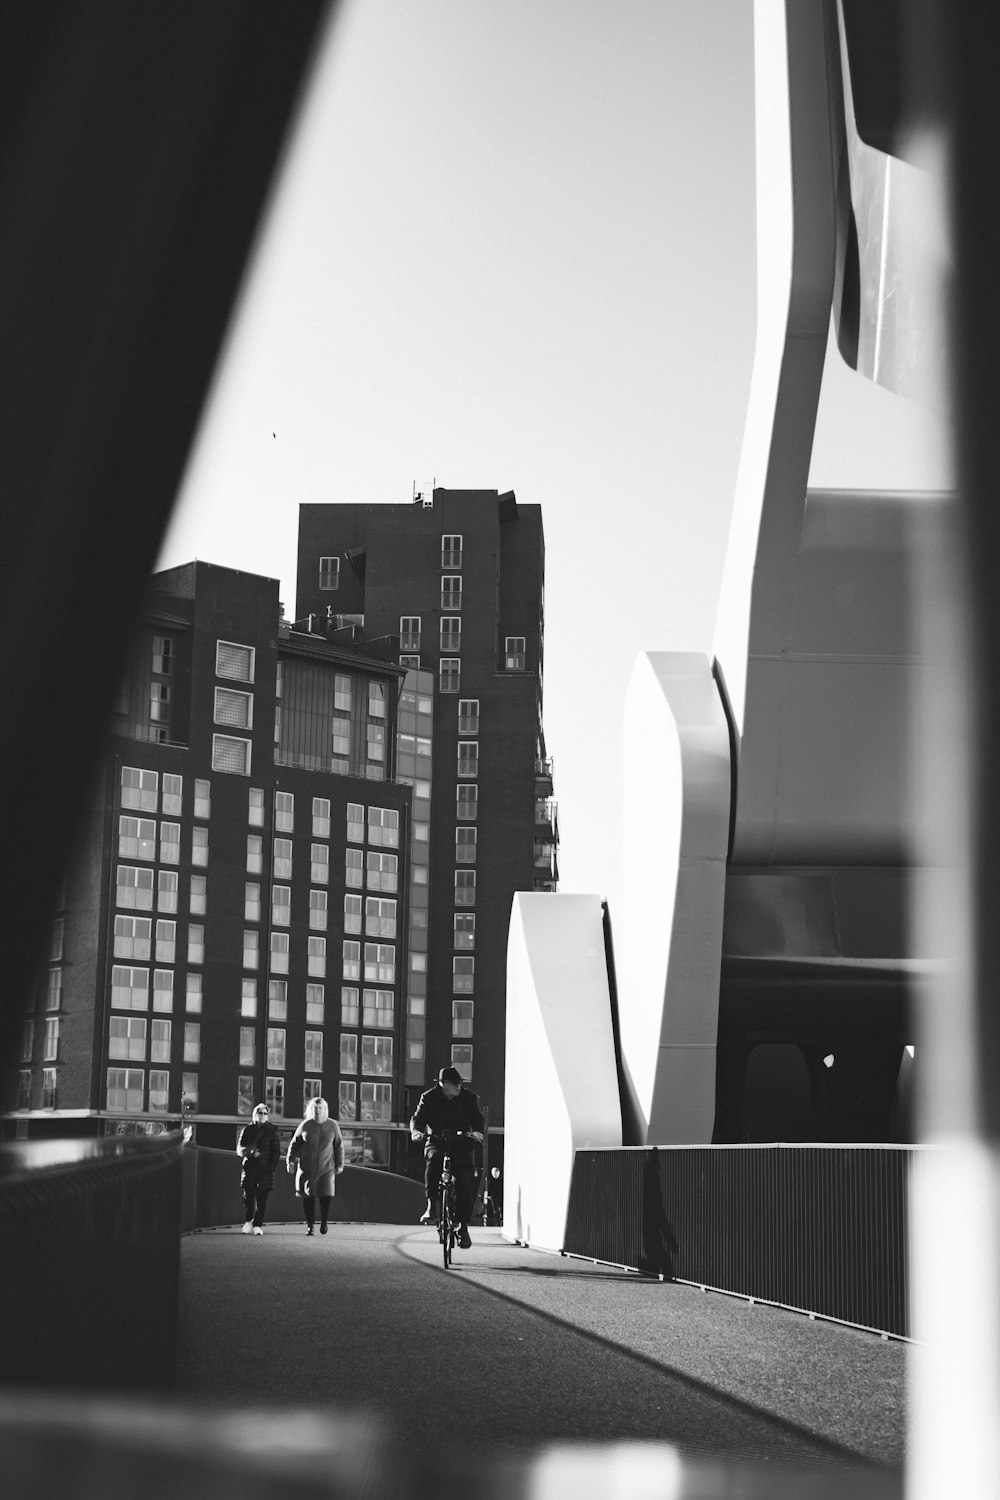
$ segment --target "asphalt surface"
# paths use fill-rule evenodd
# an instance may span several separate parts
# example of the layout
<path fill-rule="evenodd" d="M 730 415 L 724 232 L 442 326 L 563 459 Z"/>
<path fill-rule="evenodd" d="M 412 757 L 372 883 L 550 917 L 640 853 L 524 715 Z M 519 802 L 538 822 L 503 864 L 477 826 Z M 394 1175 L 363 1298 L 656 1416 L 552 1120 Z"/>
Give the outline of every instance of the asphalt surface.
<path fill-rule="evenodd" d="M 178 1396 L 272 1410 L 290 1406 L 328 1409 L 370 1419 L 406 1452 L 440 1463 L 442 1455 L 535 1455 L 554 1443 L 666 1442 L 694 1458 L 793 1466 L 816 1474 L 857 1465 L 853 1495 L 863 1492 L 865 1475 L 898 1478 L 903 1460 L 907 1345 L 804 1316 L 508 1244 L 495 1229 L 473 1229 L 473 1247 L 444 1272 L 435 1233 L 417 1226 L 332 1225 L 328 1236 L 307 1238 L 302 1224 L 268 1226 L 263 1237 L 242 1236 L 237 1225 L 190 1235 L 183 1240 Z"/>

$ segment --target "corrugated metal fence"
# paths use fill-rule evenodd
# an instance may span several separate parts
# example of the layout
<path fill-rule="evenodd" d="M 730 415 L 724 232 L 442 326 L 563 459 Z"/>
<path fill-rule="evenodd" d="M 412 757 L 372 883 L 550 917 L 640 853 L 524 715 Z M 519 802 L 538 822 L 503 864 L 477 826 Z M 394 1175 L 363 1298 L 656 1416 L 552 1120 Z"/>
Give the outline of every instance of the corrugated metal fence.
<path fill-rule="evenodd" d="M 881 1146 L 772 1146 L 639 1148 L 577 1151 L 564 1241 L 566 1252 L 785 1306 L 899 1336 L 908 1336 L 906 1247 L 909 1175 L 920 1148 Z"/>

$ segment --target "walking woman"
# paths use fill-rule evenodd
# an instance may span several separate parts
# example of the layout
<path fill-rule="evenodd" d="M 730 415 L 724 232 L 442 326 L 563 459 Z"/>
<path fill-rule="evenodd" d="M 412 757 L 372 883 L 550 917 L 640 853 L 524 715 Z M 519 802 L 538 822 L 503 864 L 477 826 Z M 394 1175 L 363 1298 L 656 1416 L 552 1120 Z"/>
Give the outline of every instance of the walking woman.
<path fill-rule="evenodd" d="M 280 1141 L 277 1129 L 270 1123 L 268 1107 L 259 1103 L 253 1111 L 250 1123 L 242 1129 L 236 1151 L 242 1161 L 241 1186 L 244 1202 L 244 1221 L 242 1233 L 262 1235 L 267 1200 L 274 1183 L 274 1174 L 281 1155 Z"/>
<path fill-rule="evenodd" d="M 288 1171 L 296 1170 L 295 1192 L 302 1198 L 308 1237 L 313 1235 L 317 1204 L 320 1212 L 320 1234 L 326 1234 L 329 1212 L 335 1189 L 335 1179 L 344 1169 L 344 1143 L 338 1123 L 329 1117 L 328 1104 L 321 1098 L 314 1098 L 309 1102 L 302 1122 L 296 1130 L 289 1145 L 286 1159 Z"/>

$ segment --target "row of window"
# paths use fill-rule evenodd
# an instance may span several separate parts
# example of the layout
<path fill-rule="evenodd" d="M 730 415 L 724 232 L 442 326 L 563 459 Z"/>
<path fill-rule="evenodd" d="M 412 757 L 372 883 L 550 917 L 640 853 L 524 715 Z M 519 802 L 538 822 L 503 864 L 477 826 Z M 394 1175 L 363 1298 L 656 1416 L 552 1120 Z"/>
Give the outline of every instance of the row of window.
<path fill-rule="evenodd" d="M 155 771 L 123 765 L 121 769 L 121 808 L 155 813 L 159 811 L 168 816 L 180 816 L 182 812 L 183 788 L 183 776 L 165 771 L 162 777 L 162 802 L 160 798 L 160 774 Z M 211 784 L 209 779 L 195 779 L 193 813 L 195 818 L 208 819 L 211 811 Z"/>
<path fill-rule="evenodd" d="M 148 1060 L 152 1062 L 170 1062 L 171 1054 L 173 1021 L 161 1019 L 148 1020 L 143 1016 L 113 1016 L 109 1024 L 109 1058 L 116 1060 L 142 1061 Z M 196 1022 L 185 1022 L 183 1036 L 183 1062 L 188 1063 L 199 1063 L 201 1059 L 201 1025 Z"/>
<path fill-rule="evenodd" d="M 60 1030 L 60 1018 L 54 1017 L 45 1019 L 44 1026 L 43 1061 L 57 1061 L 59 1054 Z M 36 1024 L 33 1019 L 23 1021 L 21 1057 L 21 1061 L 29 1062 L 33 1059 L 36 1031 Z"/>
<path fill-rule="evenodd" d="M 438 667 L 438 686 L 440 694 L 460 693 L 461 657 L 450 655 L 440 657 Z M 522 672 L 526 670 L 526 637 L 505 637 L 504 670 L 511 672 Z M 417 641 L 417 645 L 408 651 L 401 646 L 399 661 L 401 665 L 413 669 L 421 669 L 419 617 L 401 617 L 416 623 L 416 630 L 408 630 L 405 639 L 409 642 Z M 461 650 L 460 628 L 461 622 L 457 620 L 441 621 L 440 651 L 452 653 Z"/>

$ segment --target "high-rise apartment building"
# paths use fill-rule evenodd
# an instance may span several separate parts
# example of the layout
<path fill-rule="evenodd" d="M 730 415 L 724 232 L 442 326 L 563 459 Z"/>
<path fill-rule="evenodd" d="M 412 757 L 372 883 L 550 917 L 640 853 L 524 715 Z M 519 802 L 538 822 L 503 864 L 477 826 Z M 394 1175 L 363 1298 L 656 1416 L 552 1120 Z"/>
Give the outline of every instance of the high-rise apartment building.
<path fill-rule="evenodd" d="M 318 635 L 282 621 L 276 581 L 198 562 L 156 575 L 134 641 L 89 819 L 54 919 L 49 957 L 25 1017 L 17 1099 L 3 1101 L 8 1134 L 86 1133 L 191 1121 L 201 1144 L 233 1147 L 235 1125 L 264 1099 L 276 1120 L 298 1121 L 309 1098 L 322 1092 L 343 1124 L 353 1160 L 391 1161 L 391 1126 L 402 1113 L 403 976 L 406 970 L 411 789 L 394 778 L 400 680 L 397 640 L 358 642 L 355 626 Z"/>
<path fill-rule="evenodd" d="M 513 892 L 556 889 L 558 829 L 543 727 L 544 545 L 540 506 L 518 504 L 513 492 L 432 488 L 405 505 L 307 504 L 300 507 L 295 616 L 335 631 L 355 622 L 366 638 L 399 635 L 399 664 L 407 670 L 398 712 L 397 777 L 412 787 L 411 854 L 413 877 L 408 923 L 408 969 L 403 987 L 406 1113 L 443 1064 L 454 1063 L 488 1106 L 492 1127 L 503 1121 L 507 935 Z"/>

